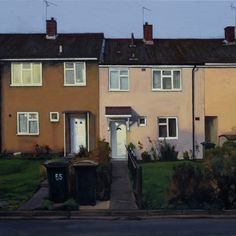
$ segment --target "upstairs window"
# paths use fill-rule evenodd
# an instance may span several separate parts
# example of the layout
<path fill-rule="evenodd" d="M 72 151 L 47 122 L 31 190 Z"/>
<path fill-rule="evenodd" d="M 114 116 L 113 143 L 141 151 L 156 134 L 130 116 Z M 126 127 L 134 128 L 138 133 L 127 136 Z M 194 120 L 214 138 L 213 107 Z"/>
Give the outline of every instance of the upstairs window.
<path fill-rule="evenodd" d="M 153 70 L 152 86 L 152 90 L 157 91 L 177 91 L 181 90 L 181 72 L 182 71 L 173 69 L 171 70 L 167 69 L 159 70 L 155 69 L 156 70 Z"/>
<path fill-rule="evenodd" d="M 159 117 L 158 120 L 159 135 L 159 139 L 177 139 L 178 137 L 177 119 L 176 117 Z"/>
<path fill-rule="evenodd" d="M 83 62 L 65 62 L 64 65 L 64 85 L 67 86 L 85 86 L 86 84 L 86 80 L 85 63 Z"/>
<path fill-rule="evenodd" d="M 42 84 L 42 67 L 41 63 L 12 63 L 11 66 L 11 70 L 12 74 L 11 79 L 11 85 L 14 86 L 41 86 Z"/>
<path fill-rule="evenodd" d="M 109 74 L 109 91 L 128 91 L 129 89 L 129 84 L 128 69 L 110 69 Z"/>
<path fill-rule="evenodd" d="M 38 112 L 17 112 L 17 134 L 20 135 L 38 135 L 39 133 L 39 117 Z"/>

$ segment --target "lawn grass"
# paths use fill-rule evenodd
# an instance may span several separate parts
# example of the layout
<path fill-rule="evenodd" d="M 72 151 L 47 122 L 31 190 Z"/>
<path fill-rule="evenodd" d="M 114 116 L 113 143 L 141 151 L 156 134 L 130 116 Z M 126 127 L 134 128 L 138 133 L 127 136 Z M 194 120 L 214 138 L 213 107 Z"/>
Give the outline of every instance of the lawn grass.
<path fill-rule="evenodd" d="M 43 180 L 39 173 L 39 168 L 43 161 L 41 160 L 30 160 L 12 159 L 10 160 L 6 159 L 2 159 L 0 162 L 0 209 L 14 210 L 18 208 L 21 204 L 30 198 L 39 186 L 39 183 Z"/>
<path fill-rule="evenodd" d="M 164 209 L 169 208 L 168 203 L 168 196 L 167 192 L 168 186 L 171 180 L 173 172 L 173 166 L 177 164 L 183 163 L 185 161 L 173 161 L 171 162 L 158 162 L 144 163 L 142 164 L 143 178 L 143 199 L 145 206 L 145 208 L 150 209 Z"/>

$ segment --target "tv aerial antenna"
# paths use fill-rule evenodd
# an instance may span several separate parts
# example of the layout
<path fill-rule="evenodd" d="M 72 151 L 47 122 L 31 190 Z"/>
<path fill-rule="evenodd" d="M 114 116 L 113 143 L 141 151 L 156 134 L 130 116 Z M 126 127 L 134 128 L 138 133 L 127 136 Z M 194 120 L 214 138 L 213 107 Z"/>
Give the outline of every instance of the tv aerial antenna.
<path fill-rule="evenodd" d="M 47 0 L 43 0 L 43 1 L 45 4 L 45 13 L 46 19 L 47 21 L 48 7 L 52 6 L 56 6 L 58 5 L 54 3 Z"/>
<path fill-rule="evenodd" d="M 230 8 L 231 6 L 231 10 L 233 10 L 235 14 L 235 18 L 234 21 L 235 19 L 234 25 L 236 29 L 236 7 L 232 2 Z"/>
<path fill-rule="evenodd" d="M 144 23 L 145 19 L 145 11 L 149 11 L 149 12 L 152 10 L 143 6 L 142 8 L 142 12 L 143 26 L 145 22 Z"/>

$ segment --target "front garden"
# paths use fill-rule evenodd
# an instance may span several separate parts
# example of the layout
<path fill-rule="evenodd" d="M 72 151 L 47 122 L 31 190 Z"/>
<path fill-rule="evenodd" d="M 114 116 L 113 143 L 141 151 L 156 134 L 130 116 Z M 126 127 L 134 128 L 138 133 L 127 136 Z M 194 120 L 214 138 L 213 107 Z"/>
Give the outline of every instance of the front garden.
<path fill-rule="evenodd" d="M 236 209 L 236 152 L 235 145 L 231 143 L 226 143 L 223 147 L 219 147 L 206 151 L 204 160 L 200 161 L 171 161 L 167 162 L 163 161 L 156 161 L 142 162 L 143 176 L 143 204 L 144 208 L 149 209 L 206 209 L 210 210 L 219 209 Z"/>
<path fill-rule="evenodd" d="M 22 204 L 32 196 L 39 186 L 39 185 L 43 178 L 40 174 L 40 167 L 43 161 L 44 160 L 27 160 L 15 158 L 13 159 L 0 159 L 0 210 L 15 210 Z"/>

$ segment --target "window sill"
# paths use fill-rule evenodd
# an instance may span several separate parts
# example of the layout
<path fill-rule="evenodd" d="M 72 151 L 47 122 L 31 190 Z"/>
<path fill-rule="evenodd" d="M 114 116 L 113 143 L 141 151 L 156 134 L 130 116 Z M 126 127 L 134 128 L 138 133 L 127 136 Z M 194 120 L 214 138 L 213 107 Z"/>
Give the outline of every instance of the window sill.
<path fill-rule="evenodd" d="M 34 85 L 30 84 L 18 85 L 10 84 L 10 87 L 42 87 L 42 84 L 36 84 Z"/>
<path fill-rule="evenodd" d="M 131 90 L 113 90 L 109 89 L 109 92 L 129 92 Z"/>
<path fill-rule="evenodd" d="M 39 133 L 34 134 L 22 133 L 17 133 L 17 136 L 39 136 Z"/>
<path fill-rule="evenodd" d="M 181 89 L 177 89 L 179 90 L 175 89 L 177 90 L 167 89 L 152 89 L 153 92 L 181 92 L 184 90 Z"/>
<path fill-rule="evenodd" d="M 87 85 L 85 84 L 64 84 L 64 87 L 84 87 Z"/>
<path fill-rule="evenodd" d="M 163 137 L 158 137 L 158 140 L 178 140 L 178 137 L 169 137 L 161 138 Z"/>

